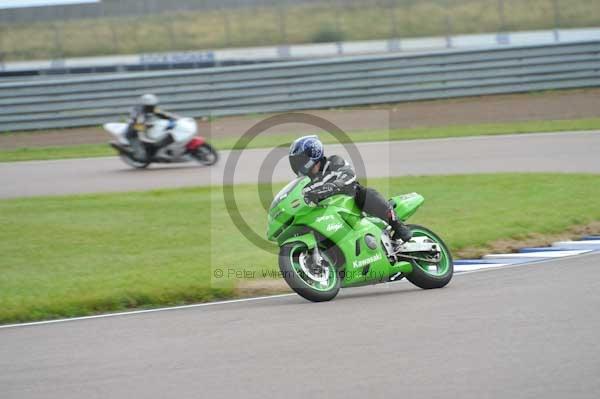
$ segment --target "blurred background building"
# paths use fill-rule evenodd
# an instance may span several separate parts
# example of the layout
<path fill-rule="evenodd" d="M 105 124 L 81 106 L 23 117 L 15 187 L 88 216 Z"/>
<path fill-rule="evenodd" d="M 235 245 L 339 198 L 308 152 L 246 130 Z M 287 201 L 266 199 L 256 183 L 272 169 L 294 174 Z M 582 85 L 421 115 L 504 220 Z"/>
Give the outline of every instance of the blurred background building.
<path fill-rule="evenodd" d="M 323 0 L 103 0 L 82 4 L 0 9 L 0 61 L 12 61 L 90 56 L 257 46 L 454 35 L 459 34 L 600 26 L 600 0 Z"/>

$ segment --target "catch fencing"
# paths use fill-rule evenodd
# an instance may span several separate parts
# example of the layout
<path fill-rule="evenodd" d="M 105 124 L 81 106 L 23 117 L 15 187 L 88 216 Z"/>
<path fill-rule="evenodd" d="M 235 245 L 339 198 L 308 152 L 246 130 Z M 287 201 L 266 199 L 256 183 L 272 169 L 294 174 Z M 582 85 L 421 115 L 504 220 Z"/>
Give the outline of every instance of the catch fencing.
<path fill-rule="evenodd" d="M 193 51 L 264 46 L 283 46 L 296 44 L 431 37 L 449 37 L 466 34 L 506 32 L 596 27 L 600 26 L 600 2 L 591 0 L 289 0 L 105 0 L 95 3 L 63 6 L 5 9 L 0 5 L 0 62 L 51 60 L 108 55 Z"/>

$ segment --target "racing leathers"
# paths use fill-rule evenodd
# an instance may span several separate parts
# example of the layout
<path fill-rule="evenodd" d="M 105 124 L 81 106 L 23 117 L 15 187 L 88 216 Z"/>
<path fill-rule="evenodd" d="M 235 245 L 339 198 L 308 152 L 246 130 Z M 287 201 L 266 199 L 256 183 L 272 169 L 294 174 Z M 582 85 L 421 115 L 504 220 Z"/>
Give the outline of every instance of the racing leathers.
<path fill-rule="evenodd" d="M 324 157 L 319 163 L 317 173 L 312 173 L 308 175 L 311 179 L 311 183 L 304 189 L 303 193 L 307 202 L 315 204 L 333 195 L 342 194 L 353 196 L 359 208 L 368 215 L 377 217 L 389 223 L 394 233 L 393 238 L 405 242 L 410 240 L 412 236 L 410 229 L 399 220 L 390 203 L 376 190 L 362 186 L 358 182 L 354 169 L 346 160 L 339 156 L 334 155 L 329 157 Z"/>
<path fill-rule="evenodd" d="M 130 119 L 127 128 L 126 136 L 131 146 L 133 157 L 139 161 L 147 161 L 155 154 L 157 150 L 170 144 L 174 141 L 173 136 L 169 133 L 161 140 L 157 142 L 144 144 L 140 139 L 138 134 L 145 131 L 152 126 L 153 122 L 160 119 L 169 121 L 170 123 L 167 129 L 172 128 L 178 118 L 175 114 L 166 112 L 152 106 L 150 111 L 147 107 L 141 106 L 137 106 L 132 109 Z"/>

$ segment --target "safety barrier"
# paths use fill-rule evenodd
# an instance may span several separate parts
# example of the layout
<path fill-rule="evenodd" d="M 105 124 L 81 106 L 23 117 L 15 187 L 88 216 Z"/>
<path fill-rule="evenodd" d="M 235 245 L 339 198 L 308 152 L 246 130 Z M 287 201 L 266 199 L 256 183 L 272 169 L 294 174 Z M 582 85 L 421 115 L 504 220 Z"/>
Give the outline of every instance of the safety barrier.
<path fill-rule="evenodd" d="M 0 132 L 97 125 L 123 116 L 141 93 L 152 92 L 162 97 L 163 107 L 186 116 L 200 117 L 273 112 L 390 103 L 419 100 L 600 86 L 600 40 L 575 43 L 459 51 L 446 51 L 415 55 L 394 54 L 279 63 L 180 71 L 162 71 L 88 77 L 75 77 L 0 83 Z"/>

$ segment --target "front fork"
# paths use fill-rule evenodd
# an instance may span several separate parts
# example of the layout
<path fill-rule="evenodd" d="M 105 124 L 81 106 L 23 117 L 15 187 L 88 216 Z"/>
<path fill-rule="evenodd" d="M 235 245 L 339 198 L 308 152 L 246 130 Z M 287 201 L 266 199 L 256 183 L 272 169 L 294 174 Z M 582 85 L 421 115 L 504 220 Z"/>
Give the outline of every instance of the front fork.
<path fill-rule="evenodd" d="M 316 245 L 313 250 L 312 257 L 314 264 L 320 267 L 322 267 L 324 258 L 321 256 L 320 251 L 318 247 L 318 245 Z"/>

